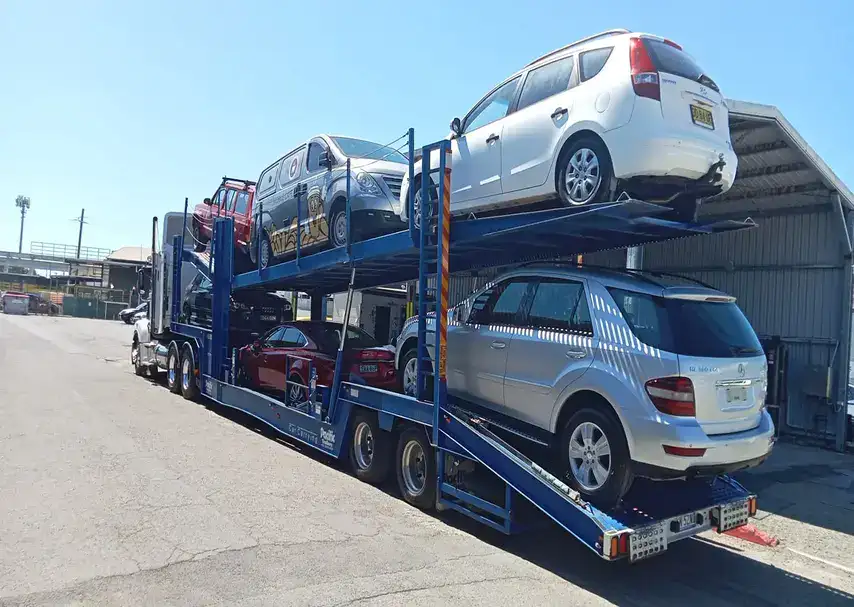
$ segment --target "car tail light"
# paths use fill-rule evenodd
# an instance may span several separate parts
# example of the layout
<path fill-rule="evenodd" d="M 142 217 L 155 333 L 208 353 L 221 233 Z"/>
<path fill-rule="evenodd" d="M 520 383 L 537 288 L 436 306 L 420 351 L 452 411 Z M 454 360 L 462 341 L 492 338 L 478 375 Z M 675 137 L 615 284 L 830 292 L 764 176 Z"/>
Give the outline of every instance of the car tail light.
<path fill-rule="evenodd" d="M 660 101 L 660 85 L 659 74 L 642 38 L 631 38 L 630 43 L 630 60 L 632 83 L 635 93 L 639 96 L 648 98 Z"/>
<path fill-rule="evenodd" d="M 646 390 L 655 407 L 660 411 L 669 415 L 691 417 L 696 415 L 693 385 L 690 379 L 683 377 L 666 377 L 650 380 L 645 385 Z"/>
<path fill-rule="evenodd" d="M 705 454 L 706 450 L 705 448 L 696 448 L 682 447 L 663 445 L 663 449 L 667 454 L 672 455 L 686 457 L 701 457 Z"/>
<path fill-rule="evenodd" d="M 394 359 L 394 354 L 387 350 L 363 350 L 359 352 L 358 359 L 363 360 L 390 361 Z"/>

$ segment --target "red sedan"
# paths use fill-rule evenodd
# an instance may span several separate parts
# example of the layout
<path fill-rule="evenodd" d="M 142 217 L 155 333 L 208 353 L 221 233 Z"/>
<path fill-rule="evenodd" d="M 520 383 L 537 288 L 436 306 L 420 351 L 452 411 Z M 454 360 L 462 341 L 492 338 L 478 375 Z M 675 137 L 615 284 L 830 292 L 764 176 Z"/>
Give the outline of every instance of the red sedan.
<path fill-rule="evenodd" d="M 317 321 L 298 321 L 278 326 L 270 331 L 262 338 L 239 350 L 239 360 L 243 383 L 261 392 L 285 393 L 286 373 L 290 382 L 288 398 L 297 402 L 305 398 L 304 390 L 295 384 L 308 385 L 308 361 L 311 361 L 317 373 L 317 384 L 328 386 L 332 385 L 336 358 L 342 327 L 341 323 Z M 342 378 L 347 381 L 356 375 L 368 385 L 389 390 L 395 390 L 397 383 L 393 352 L 381 346 L 374 337 L 358 328 L 350 326 L 348 330 L 344 353 L 344 366 Z"/>

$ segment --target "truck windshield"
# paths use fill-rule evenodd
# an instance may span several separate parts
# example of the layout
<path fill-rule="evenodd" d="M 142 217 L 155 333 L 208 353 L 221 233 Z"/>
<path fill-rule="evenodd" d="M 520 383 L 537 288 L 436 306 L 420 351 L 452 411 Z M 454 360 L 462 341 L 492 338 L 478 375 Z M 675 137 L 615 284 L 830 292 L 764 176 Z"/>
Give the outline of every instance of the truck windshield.
<path fill-rule="evenodd" d="M 377 160 L 385 160 L 391 162 L 408 163 L 408 159 L 394 148 L 368 141 L 358 139 L 342 137 L 334 137 L 332 138 L 345 155 L 351 158 L 365 158 Z"/>

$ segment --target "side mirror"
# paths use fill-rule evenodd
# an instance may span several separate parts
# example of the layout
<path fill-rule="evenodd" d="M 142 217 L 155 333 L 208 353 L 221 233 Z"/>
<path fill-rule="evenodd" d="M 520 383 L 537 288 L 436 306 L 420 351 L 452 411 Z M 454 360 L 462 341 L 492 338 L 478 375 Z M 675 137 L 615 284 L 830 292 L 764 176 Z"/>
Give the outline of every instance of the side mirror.
<path fill-rule="evenodd" d="M 325 150 L 320 153 L 318 163 L 320 166 L 328 169 L 332 168 L 332 157 L 328 150 Z"/>
<path fill-rule="evenodd" d="M 205 198 L 203 201 L 204 204 L 208 206 L 211 206 L 212 202 L 210 198 Z"/>
<path fill-rule="evenodd" d="M 457 136 L 461 135 L 461 122 L 459 118 L 455 117 L 450 124 L 450 128 L 453 134 Z"/>

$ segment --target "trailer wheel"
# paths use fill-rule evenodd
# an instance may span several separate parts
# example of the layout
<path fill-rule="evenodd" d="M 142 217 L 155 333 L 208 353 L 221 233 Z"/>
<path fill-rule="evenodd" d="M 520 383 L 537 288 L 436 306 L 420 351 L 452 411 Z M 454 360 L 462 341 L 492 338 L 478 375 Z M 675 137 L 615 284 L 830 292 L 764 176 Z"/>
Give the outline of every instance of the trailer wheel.
<path fill-rule="evenodd" d="M 377 418 L 374 413 L 366 411 L 359 411 L 354 413 L 351 424 L 349 452 L 349 457 L 352 468 L 356 477 L 365 482 L 372 484 L 380 484 L 386 480 L 390 468 L 391 458 L 391 434 L 379 428 Z"/>
<path fill-rule="evenodd" d="M 170 344 L 167 360 L 167 386 L 170 391 L 175 394 L 179 394 L 181 391 L 180 372 L 180 358 L 177 346 L 175 343 Z"/>
<path fill-rule="evenodd" d="M 407 503 L 424 510 L 434 507 L 436 499 L 436 463 L 434 450 L 427 439 L 424 429 L 420 427 L 410 427 L 401 433 L 397 446 L 396 465 L 396 473 L 399 488 L 403 498 Z"/>
<path fill-rule="evenodd" d="M 195 400 L 198 396 L 198 384 L 193 353 L 191 346 L 185 346 L 181 359 L 181 393 L 186 400 Z"/>
<path fill-rule="evenodd" d="M 599 408 L 584 407 L 573 414 L 566 424 L 561 435 L 560 448 L 561 467 L 565 471 L 565 478 L 573 488 L 583 494 L 585 498 L 603 508 L 610 508 L 616 505 L 630 488 L 633 478 L 626 439 L 619 422 L 614 415 Z"/>

